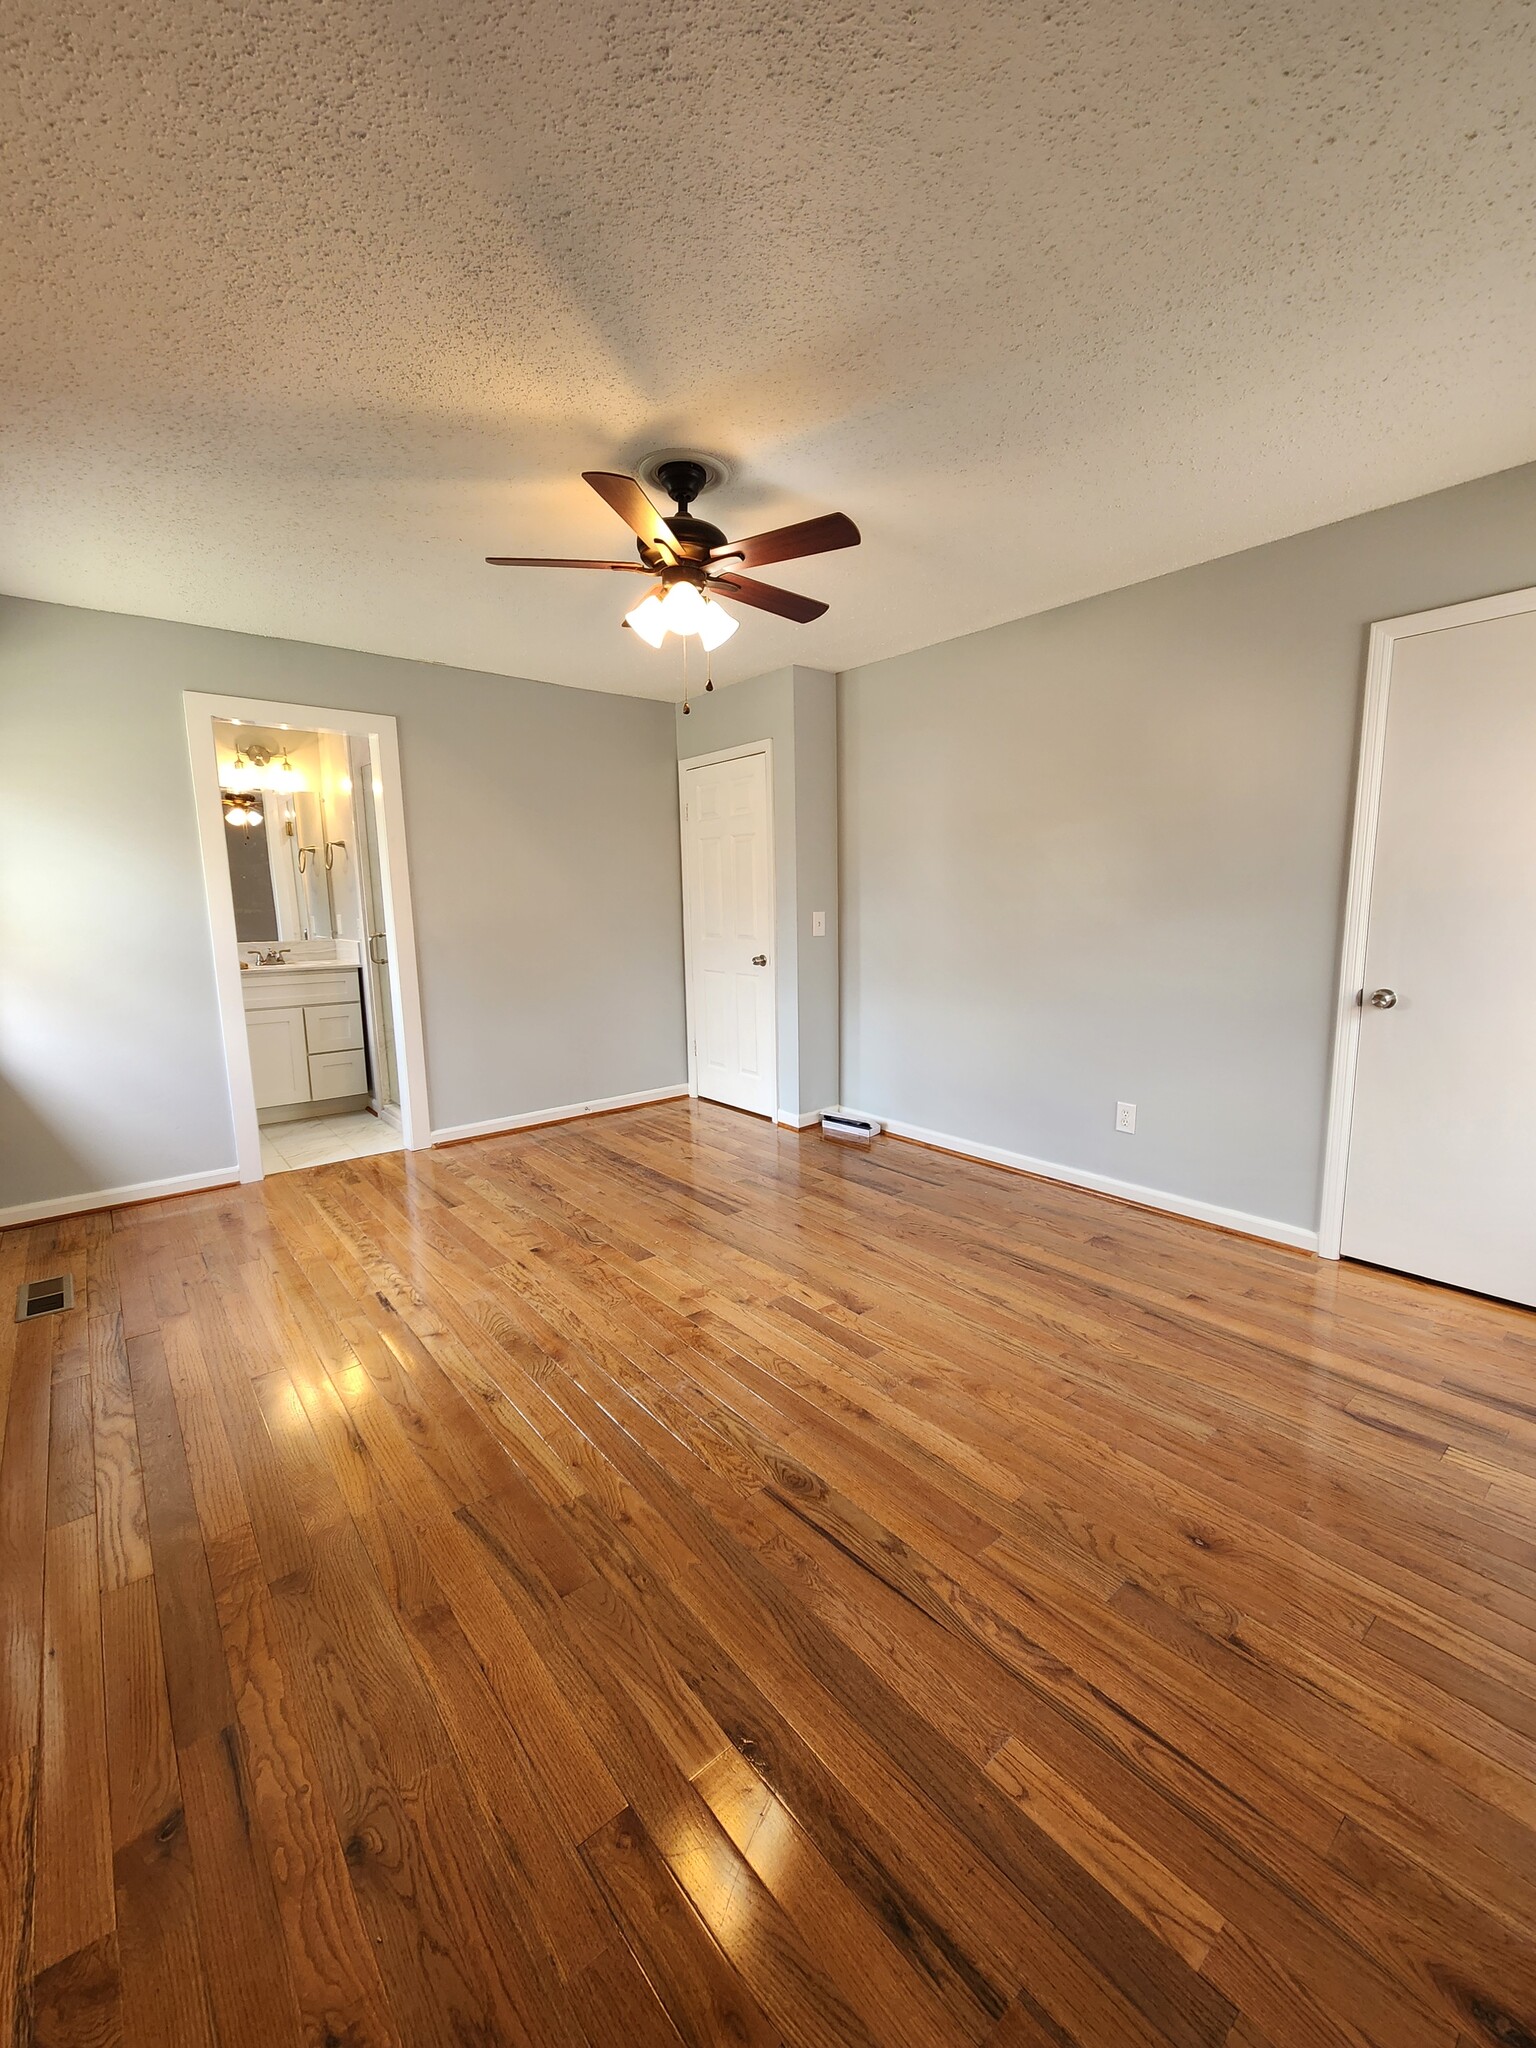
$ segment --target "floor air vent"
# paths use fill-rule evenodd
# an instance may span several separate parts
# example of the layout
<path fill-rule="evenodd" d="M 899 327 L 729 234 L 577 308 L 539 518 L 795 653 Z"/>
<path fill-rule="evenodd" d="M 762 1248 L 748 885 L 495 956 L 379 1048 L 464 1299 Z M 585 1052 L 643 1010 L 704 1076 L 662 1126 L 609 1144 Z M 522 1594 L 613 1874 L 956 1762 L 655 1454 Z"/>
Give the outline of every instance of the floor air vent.
<path fill-rule="evenodd" d="M 74 1285 L 71 1275 L 63 1276 L 23 1283 L 18 1290 L 16 1320 L 22 1322 L 41 1316 L 68 1310 L 74 1306 Z"/>

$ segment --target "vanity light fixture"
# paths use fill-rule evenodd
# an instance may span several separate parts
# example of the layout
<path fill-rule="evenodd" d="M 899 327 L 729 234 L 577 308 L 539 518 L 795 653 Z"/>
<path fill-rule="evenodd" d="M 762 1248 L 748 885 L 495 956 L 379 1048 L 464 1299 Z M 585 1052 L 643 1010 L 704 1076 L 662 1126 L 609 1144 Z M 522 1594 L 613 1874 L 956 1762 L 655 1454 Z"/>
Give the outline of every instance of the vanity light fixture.
<path fill-rule="evenodd" d="M 304 791 L 306 785 L 302 772 L 293 767 L 285 747 L 280 754 L 255 742 L 247 746 L 237 740 L 233 761 L 224 772 L 223 782 L 226 789 L 239 793 L 263 790 L 284 794 Z"/>

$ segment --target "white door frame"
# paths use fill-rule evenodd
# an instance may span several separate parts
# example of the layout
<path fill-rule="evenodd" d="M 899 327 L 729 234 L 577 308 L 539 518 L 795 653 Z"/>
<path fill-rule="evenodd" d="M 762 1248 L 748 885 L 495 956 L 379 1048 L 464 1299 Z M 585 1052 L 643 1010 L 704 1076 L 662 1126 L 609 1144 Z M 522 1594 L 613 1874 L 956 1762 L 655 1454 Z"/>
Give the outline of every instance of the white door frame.
<path fill-rule="evenodd" d="M 699 1097 L 694 1025 L 696 1013 L 693 974 L 687 802 L 687 774 L 695 769 L 759 754 L 764 756 L 768 834 L 768 891 L 771 940 L 770 964 L 771 978 L 771 1071 L 773 1078 L 773 1123 L 778 1124 L 781 1105 L 778 1054 L 778 924 L 776 882 L 776 829 L 772 741 L 766 738 L 678 760 L 680 841 L 682 881 L 688 1093 L 693 1099 Z"/>
<path fill-rule="evenodd" d="M 1399 640 L 1536 611 L 1536 588 L 1528 588 L 1374 623 L 1370 631 L 1349 874 L 1338 983 L 1334 1049 L 1326 1130 L 1318 1241 L 1318 1256 L 1337 1260 L 1341 1254 L 1348 1156 L 1355 1093 L 1370 910 L 1394 651 Z"/>
<path fill-rule="evenodd" d="M 188 691 L 183 697 L 240 1181 L 253 1183 L 264 1177 L 241 983 L 232 889 L 228 866 L 213 723 L 215 719 L 334 732 L 368 739 L 377 797 L 380 878 L 390 930 L 390 984 L 397 1028 L 397 1078 L 405 1149 L 428 1149 L 431 1142 L 420 996 L 411 903 L 396 720 L 385 714 Z"/>

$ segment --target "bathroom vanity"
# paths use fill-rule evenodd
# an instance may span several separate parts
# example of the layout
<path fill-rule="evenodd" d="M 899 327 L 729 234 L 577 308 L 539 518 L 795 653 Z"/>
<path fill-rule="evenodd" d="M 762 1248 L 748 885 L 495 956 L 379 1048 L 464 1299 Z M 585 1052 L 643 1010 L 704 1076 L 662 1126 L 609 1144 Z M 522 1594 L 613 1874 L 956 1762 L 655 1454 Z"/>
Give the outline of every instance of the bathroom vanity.
<path fill-rule="evenodd" d="M 262 1124 L 362 1108 L 370 1101 L 364 1038 L 360 968 L 332 959 L 245 967 L 241 979 L 258 1117 Z"/>

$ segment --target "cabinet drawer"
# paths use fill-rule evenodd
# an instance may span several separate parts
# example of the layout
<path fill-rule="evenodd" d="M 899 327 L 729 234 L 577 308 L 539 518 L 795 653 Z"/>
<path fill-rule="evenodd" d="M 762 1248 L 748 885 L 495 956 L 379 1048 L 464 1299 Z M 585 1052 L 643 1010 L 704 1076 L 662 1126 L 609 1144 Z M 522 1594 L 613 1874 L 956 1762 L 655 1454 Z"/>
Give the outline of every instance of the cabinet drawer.
<path fill-rule="evenodd" d="M 310 1095 L 315 1100 L 367 1093 L 366 1061 L 361 1050 L 342 1051 L 313 1053 L 309 1057 Z"/>
<path fill-rule="evenodd" d="M 305 1005 L 304 1014 L 308 1050 L 310 1054 L 360 1050 L 363 1045 L 362 1011 L 358 1002 L 321 1005 Z"/>
<path fill-rule="evenodd" d="M 242 996 L 247 1012 L 265 1008 L 360 1003 L 360 987 L 357 968 L 339 968 L 334 971 L 319 972 L 305 969 L 267 970 L 244 973 L 241 978 Z"/>

